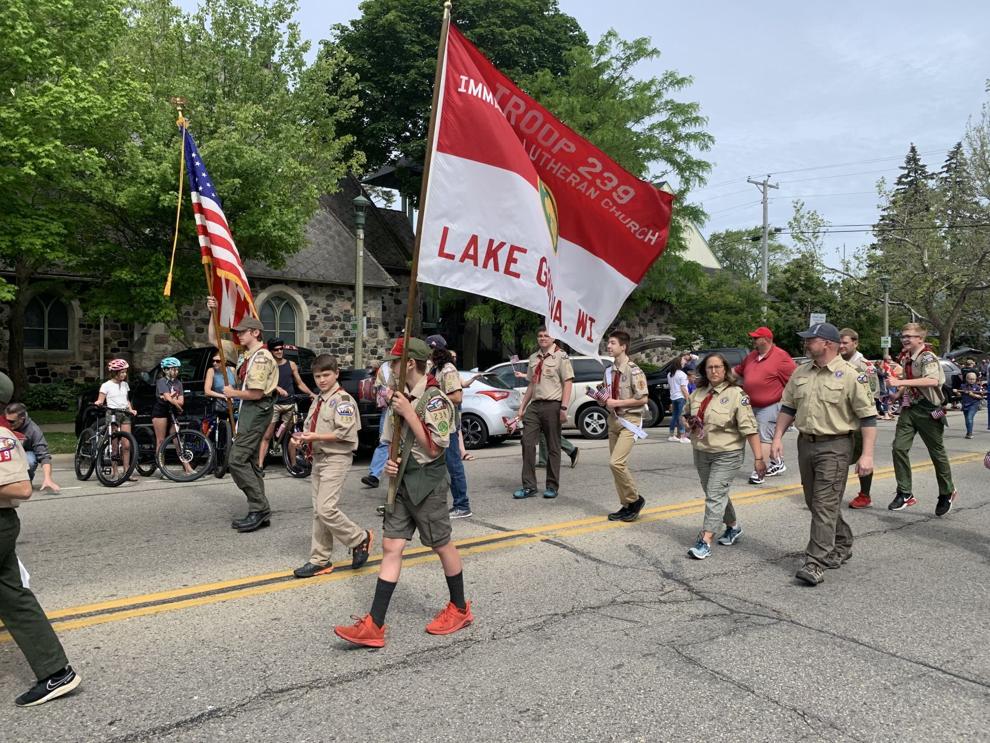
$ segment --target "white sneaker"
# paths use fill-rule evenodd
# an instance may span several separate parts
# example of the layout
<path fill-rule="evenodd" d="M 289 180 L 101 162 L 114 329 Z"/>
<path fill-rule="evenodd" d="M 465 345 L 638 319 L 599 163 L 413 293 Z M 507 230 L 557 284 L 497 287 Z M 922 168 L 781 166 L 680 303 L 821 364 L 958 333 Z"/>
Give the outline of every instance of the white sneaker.
<path fill-rule="evenodd" d="M 680 438 L 674 435 L 672 435 L 667 438 L 668 442 L 679 442 Z"/>
<path fill-rule="evenodd" d="M 684 436 L 679 439 L 680 443 L 690 444 L 691 440 L 689 436 Z"/>
<path fill-rule="evenodd" d="M 764 483 L 764 478 L 759 476 L 759 474 L 754 470 L 751 474 L 748 481 L 750 484 L 759 485 Z"/>
<path fill-rule="evenodd" d="M 777 476 L 782 474 L 787 471 L 786 466 L 783 461 L 775 460 L 770 460 L 766 473 L 767 477 Z"/>

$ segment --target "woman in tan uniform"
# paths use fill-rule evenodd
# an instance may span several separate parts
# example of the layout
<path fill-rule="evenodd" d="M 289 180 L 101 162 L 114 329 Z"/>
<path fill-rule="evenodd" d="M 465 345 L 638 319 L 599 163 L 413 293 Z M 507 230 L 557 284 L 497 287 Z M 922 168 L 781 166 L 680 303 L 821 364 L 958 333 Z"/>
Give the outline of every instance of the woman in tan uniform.
<path fill-rule="evenodd" d="M 733 478 L 744 461 L 744 447 L 748 440 L 755 460 L 755 470 L 762 478 L 766 468 L 763 458 L 756 420 L 746 395 L 738 384 L 725 357 L 718 353 L 711 353 L 705 357 L 698 369 L 699 377 L 696 390 L 689 396 L 684 412 L 693 447 L 694 462 L 706 496 L 706 503 L 703 527 L 697 542 L 688 552 L 691 557 L 702 560 L 711 554 L 712 539 L 723 521 L 726 529 L 718 539 L 719 544 L 729 546 L 735 543 L 742 531 L 737 523 L 734 509 L 728 494 Z"/>

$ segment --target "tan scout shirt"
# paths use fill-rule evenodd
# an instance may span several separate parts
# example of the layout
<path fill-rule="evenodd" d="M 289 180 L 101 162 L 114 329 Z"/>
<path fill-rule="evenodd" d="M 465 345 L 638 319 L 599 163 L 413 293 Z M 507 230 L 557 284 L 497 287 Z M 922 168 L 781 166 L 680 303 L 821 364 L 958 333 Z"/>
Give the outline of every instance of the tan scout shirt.
<path fill-rule="evenodd" d="M 312 441 L 314 454 L 321 455 L 344 454 L 349 455 L 358 448 L 358 432 L 361 428 L 360 416 L 358 406 L 352 397 L 338 385 L 329 391 L 321 394 L 311 405 L 304 424 L 304 431 L 311 431 L 314 416 L 318 406 L 320 410 L 316 425 L 315 434 L 333 434 L 337 440 L 332 442 L 326 441 Z"/>
<path fill-rule="evenodd" d="M 785 388 L 781 404 L 796 410 L 795 425 L 801 433 L 813 435 L 842 435 L 860 429 L 859 419 L 876 415 L 876 410 L 869 386 L 867 375 L 837 355 L 823 368 L 812 362 L 798 366 Z"/>
<path fill-rule="evenodd" d="M 875 396 L 879 389 L 879 381 L 876 374 L 876 370 L 873 364 L 868 361 L 858 350 L 848 361 L 860 372 L 867 374 L 868 382 L 871 393 Z"/>
<path fill-rule="evenodd" d="M 742 387 L 724 382 L 712 388 L 707 387 L 696 389 L 689 397 L 683 414 L 694 416 L 698 415 L 703 402 L 710 392 L 714 392 L 704 414 L 704 436 L 700 438 L 692 437 L 692 443 L 696 449 L 712 453 L 735 451 L 744 448 L 748 436 L 758 432 L 758 426 L 749 401 Z"/>
<path fill-rule="evenodd" d="M 273 392 L 278 382 L 278 367 L 272 354 L 265 348 L 261 347 L 250 356 L 246 355 L 239 364 L 248 364 L 244 385 L 244 389 L 253 390 L 261 390 L 267 395 Z"/>
<path fill-rule="evenodd" d="M 27 480 L 28 463 L 23 447 L 12 431 L 0 425 L 0 485 L 6 485 Z M 0 508 L 15 508 L 19 506 L 21 499 L 10 499 L 0 498 Z"/>
<path fill-rule="evenodd" d="M 942 386 L 945 382 L 944 371 L 937 357 L 933 352 L 923 348 L 911 357 L 910 366 L 910 375 L 906 367 L 901 378 L 908 379 L 932 378 L 939 382 L 938 387 L 913 387 L 905 388 L 904 399 L 908 399 L 912 402 L 924 399 L 936 406 L 941 406 L 944 402 Z"/>
<path fill-rule="evenodd" d="M 606 371 L 605 378 L 609 380 L 608 388 L 611 395 L 613 371 L 620 371 L 617 395 L 618 399 L 636 399 L 645 402 L 648 396 L 648 389 L 645 373 L 634 363 L 627 359 L 621 364 L 615 364 Z M 638 424 L 646 411 L 646 405 L 641 406 L 625 408 L 615 410 L 617 415 Z"/>
<path fill-rule="evenodd" d="M 417 439 L 413 439 L 412 451 L 414 459 L 420 464 L 426 464 L 445 456 L 445 450 L 449 444 L 449 436 L 454 420 L 453 404 L 443 394 L 437 387 L 427 387 L 427 377 L 424 376 L 409 392 L 410 401 L 418 409 L 419 400 L 425 395 L 428 399 L 423 410 L 421 419 L 426 426 L 430 438 L 439 451 L 435 457 L 421 447 Z M 381 438 L 382 442 L 391 442 L 394 416 L 390 413 L 386 418 Z M 403 442 L 407 434 L 408 427 L 403 419 L 402 436 Z"/>
<path fill-rule="evenodd" d="M 528 364 L 527 379 L 534 388 L 531 400 L 562 400 L 563 388 L 565 382 L 573 379 L 574 375 L 572 366 L 568 354 L 555 345 L 548 353 L 537 352 L 530 356 Z M 543 360 L 541 376 L 539 382 L 534 382 L 534 372 L 541 359 Z"/>
<path fill-rule="evenodd" d="M 463 387 L 460 376 L 456 368 L 453 364 L 448 362 L 437 373 L 435 370 L 434 374 L 440 385 L 440 388 L 445 396 L 463 389 Z M 455 430 L 459 430 L 460 424 L 460 411 L 455 404 L 455 419 L 454 424 Z"/>

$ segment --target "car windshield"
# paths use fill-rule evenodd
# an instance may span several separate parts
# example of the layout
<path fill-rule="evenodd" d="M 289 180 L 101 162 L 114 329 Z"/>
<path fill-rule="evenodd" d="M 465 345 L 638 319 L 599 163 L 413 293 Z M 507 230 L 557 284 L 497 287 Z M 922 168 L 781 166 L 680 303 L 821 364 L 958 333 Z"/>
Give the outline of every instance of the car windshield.
<path fill-rule="evenodd" d="M 493 373 L 488 374 L 483 374 L 478 377 L 478 381 L 479 381 L 491 387 L 502 389 L 513 389 L 513 387 L 507 384 L 497 375 Z"/>

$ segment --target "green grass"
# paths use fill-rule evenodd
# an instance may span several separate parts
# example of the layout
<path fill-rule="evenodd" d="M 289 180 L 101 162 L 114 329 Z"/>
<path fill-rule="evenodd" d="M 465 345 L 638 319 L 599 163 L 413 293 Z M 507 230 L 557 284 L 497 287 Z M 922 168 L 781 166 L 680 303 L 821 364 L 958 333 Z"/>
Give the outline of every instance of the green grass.
<path fill-rule="evenodd" d="M 73 454 L 76 448 L 77 438 L 74 433 L 67 433 L 52 432 L 44 434 L 48 443 L 51 454 Z"/>
<path fill-rule="evenodd" d="M 29 415 L 38 425 L 43 427 L 48 424 L 59 424 L 74 423 L 75 419 L 75 412 L 71 411 L 47 410 L 29 410 Z"/>

